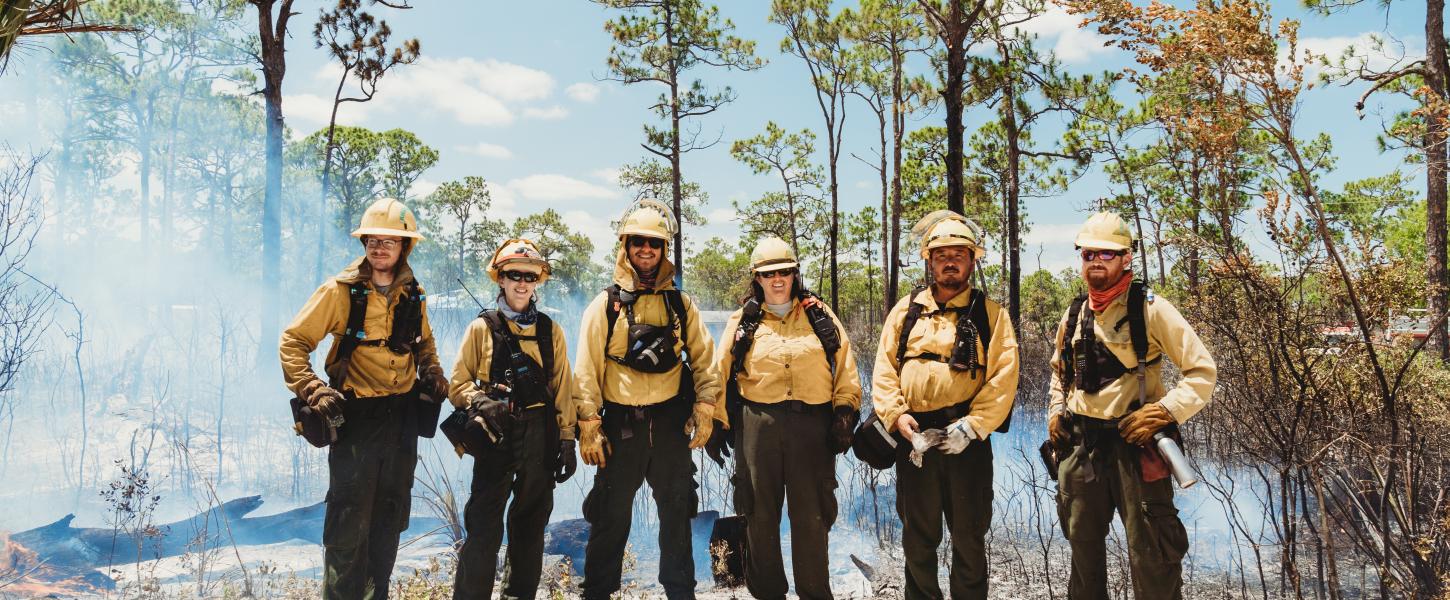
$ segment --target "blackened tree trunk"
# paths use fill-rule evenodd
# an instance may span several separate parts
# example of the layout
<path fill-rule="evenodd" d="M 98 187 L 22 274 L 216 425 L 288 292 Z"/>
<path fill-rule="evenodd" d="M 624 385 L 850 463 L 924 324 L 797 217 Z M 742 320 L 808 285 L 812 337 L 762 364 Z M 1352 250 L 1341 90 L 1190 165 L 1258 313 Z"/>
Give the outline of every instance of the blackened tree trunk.
<path fill-rule="evenodd" d="M 273 11 L 279 0 L 247 0 L 258 10 L 260 53 L 256 58 L 261 64 L 264 86 L 262 91 L 265 101 L 266 143 L 266 157 L 262 225 L 262 280 L 264 291 L 264 302 L 259 339 L 257 366 L 276 362 L 272 359 L 279 328 L 278 321 L 280 311 L 281 249 L 280 207 L 282 188 L 284 120 L 282 109 L 282 85 L 286 70 L 285 47 L 288 20 L 295 14 L 292 10 L 293 0 L 281 0 L 274 20 Z"/>

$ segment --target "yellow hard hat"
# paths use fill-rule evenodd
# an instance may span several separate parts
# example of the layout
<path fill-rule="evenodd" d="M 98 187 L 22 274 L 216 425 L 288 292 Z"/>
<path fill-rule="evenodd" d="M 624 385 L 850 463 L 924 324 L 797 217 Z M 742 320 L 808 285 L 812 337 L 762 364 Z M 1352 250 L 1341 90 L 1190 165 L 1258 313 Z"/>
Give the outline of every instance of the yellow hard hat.
<path fill-rule="evenodd" d="M 629 207 L 620 218 L 617 235 L 622 239 L 632 235 L 666 240 L 672 239 L 677 229 L 677 223 L 671 209 L 660 202 L 650 199 L 642 199 Z"/>
<path fill-rule="evenodd" d="M 920 253 L 923 258 L 929 258 L 931 249 L 954 246 L 966 246 L 972 250 L 974 258 L 980 255 L 983 249 L 981 230 L 975 223 L 961 215 L 949 210 L 938 210 L 925 216 L 912 228 L 912 234 L 920 238 Z"/>
<path fill-rule="evenodd" d="M 1132 230 L 1119 214 L 1108 212 L 1100 212 L 1091 216 L 1080 229 L 1074 241 L 1075 247 L 1082 248 L 1108 250 L 1130 250 L 1133 242 Z"/>
<path fill-rule="evenodd" d="M 496 251 L 490 263 L 487 271 L 491 279 L 496 283 L 500 282 L 501 273 L 505 270 L 513 270 L 529 272 L 539 275 L 539 284 L 547 281 L 551 270 L 547 260 L 531 240 L 520 238 L 506 240 Z"/>
<path fill-rule="evenodd" d="M 775 237 L 765 237 L 758 242 L 751 255 L 751 263 L 753 272 L 760 273 L 794 268 L 798 268 L 798 261 L 795 253 L 791 246 L 782 239 Z"/>
<path fill-rule="evenodd" d="M 360 238 L 366 235 L 395 236 L 420 240 L 425 238 L 419 233 L 415 215 L 401 202 L 392 198 L 384 198 L 376 201 L 365 210 L 358 228 L 350 234 L 354 237 Z"/>

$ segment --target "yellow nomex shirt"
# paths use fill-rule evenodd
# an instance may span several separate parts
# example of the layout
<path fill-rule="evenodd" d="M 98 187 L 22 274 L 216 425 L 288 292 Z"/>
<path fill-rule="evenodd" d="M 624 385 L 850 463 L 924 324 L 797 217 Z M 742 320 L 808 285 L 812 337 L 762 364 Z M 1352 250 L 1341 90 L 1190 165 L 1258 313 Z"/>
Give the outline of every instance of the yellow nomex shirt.
<path fill-rule="evenodd" d="M 648 373 L 636 370 L 605 358 L 606 347 L 610 356 L 623 357 L 627 350 L 629 325 L 623 307 L 619 312 L 611 339 L 605 340 L 608 331 L 607 314 L 608 292 L 601 292 L 585 309 L 582 316 L 574 369 L 575 393 L 579 419 L 591 419 L 596 417 L 605 400 L 629 406 L 648 406 L 674 398 L 678 394 L 683 363 L 664 373 Z M 703 322 L 697 306 L 687 294 L 681 298 L 686 314 L 677 316 L 677 323 L 685 327 L 688 348 L 683 345 L 677 330 L 675 350 L 687 350 L 693 369 L 696 401 L 714 402 L 719 392 L 713 352 L 713 339 Z M 636 323 L 665 325 L 669 322 L 665 297 L 657 293 L 639 294 L 634 306 Z M 637 275 L 621 246 L 614 273 L 614 281 L 627 291 L 638 290 Z M 674 267 L 668 260 L 662 260 L 658 273 L 656 290 L 672 290 Z"/>
<path fill-rule="evenodd" d="M 899 339 L 908 309 L 913 300 L 925 307 L 909 336 L 905 355 L 909 357 L 931 352 L 949 358 L 955 343 L 957 318 L 971 318 L 964 312 L 941 310 L 930 289 L 924 289 L 914 296 L 902 299 L 887 316 L 880 339 L 874 371 L 872 400 L 875 412 L 882 423 L 893 431 L 899 415 L 908 412 L 919 413 L 941 409 L 970 401 L 970 410 L 964 418 L 980 439 L 985 439 L 1010 415 L 1018 385 L 1019 368 L 1017 344 L 1009 316 L 998 303 L 984 298 L 991 335 L 991 348 L 982 348 L 981 337 L 977 339 L 978 355 L 987 368 L 986 372 L 953 371 L 946 362 L 908 358 L 903 365 L 898 365 L 896 356 Z M 945 308 L 965 308 L 971 296 L 968 288 L 948 301 Z"/>
<path fill-rule="evenodd" d="M 1151 363 L 1146 370 L 1146 402 L 1160 401 L 1178 423 L 1185 423 L 1208 404 L 1216 379 L 1216 363 L 1196 333 L 1175 307 L 1163 297 L 1157 296 L 1145 303 L 1144 319 L 1148 333 L 1147 359 Z M 1123 365 L 1129 369 L 1129 373 L 1109 384 L 1094 395 L 1075 389 L 1068 397 L 1063 380 L 1062 352 L 1068 339 L 1066 330 L 1069 307 L 1059 324 L 1051 367 L 1049 415 L 1065 409 L 1072 413 L 1100 419 L 1116 419 L 1129 412 L 1129 406 L 1140 398 L 1137 377 L 1131 372 L 1137 364 L 1126 319 L 1127 313 L 1127 292 L 1114 299 L 1102 313 L 1094 315 L 1093 332 Z M 1183 379 L 1170 391 L 1163 388 L 1161 356 L 1165 356 L 1178 366 Z M 1080 333 L 1075 331 L 1071 337 L 1076 338 Z"/>
<path fill-rule="evenodd" d="M 829 308 L 822 305 L 840 333 L 841 346 L 836 351 L 836 373 L 832 375 L 822 344 L 812 328 L 804 308 L 797 299 L 783 319 L 764 307 L 751 347 L 745 358 L 743 370 L 736 376 L 741 396 L 753 402 L 767 404 L 796 399 L 811 405 L 828 404 L 859 409 L 862 390 L 853 350 L 838 317 Z M 734 357 L 732 350 L 743 310 L 739 309 L 727 320 L 717 353 L 719 357 L 717 371 L 722 378 L 728 377 Z M 716 403 L 716 418 L 728 427 L 724 398 L 726 383 L 722 381 L 719 399 Z"/>
<path fill-rule="evenodd" d="M 309 381 L 320 379 L 311 366 L 309 355 L 328 334 L 334 336 L 334 342 L 326 360 L 329 367 L 335 363 L 338 346 L 337 341 L 345 333 L 350 306 L 349 285 L 370 280 L 370 270 L 364 258 L 359 258 L 337 276 L 319 287 L 281 335 L 279 352 L 286 385 L 297 395 Z M 395 354 L 385 345 L 360 344 L 352 354 L 345 386 L 361 398 L 388 396 L 410 391 L 417 377 L 417 367 L 434 368 L 442 375 L 425 301 L 422 311 L 421 341 L 418 345 L 416 365 L 413 353 Z M 365 342 L 388 339 L 392 331 L 395 305 L 400 301 L 406 283 L 414 281 L 411 269 L 404 263 L 385 296 L 370 285 L 364 322 Z"/>
<path fill-rule="evenodd" d="M 449 400 L 458 409 L 465 409 L 481 391 L 475 382 L 489 382 L 494 353 L 492 332 L 484 318 L 475 318 L 466 331 L 454 366 L 449 389 Z M 553 393 L 561 439 L 574 439 L 577 416 L 573 397 L 574 386 L 567 354 L 566 335 L 558 323 L 552 323 L 553 363 L 549 386 Z M 519 347 L 524 353 L 542 366 L 544 363 L 538 342 L 533 339 L 519 339 Z M 513 334 L 522 338 L 535 336 L 538 329 L 537 323 L 524 327 L 506 318 L 502 319 Z"/>

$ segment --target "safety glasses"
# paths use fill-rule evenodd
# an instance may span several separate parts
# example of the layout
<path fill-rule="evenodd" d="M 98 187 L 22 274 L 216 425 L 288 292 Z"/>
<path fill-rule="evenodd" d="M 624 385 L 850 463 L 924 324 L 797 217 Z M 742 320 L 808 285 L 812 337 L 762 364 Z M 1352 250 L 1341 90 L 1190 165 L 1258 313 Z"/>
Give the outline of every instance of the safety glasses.
<path fill-rule="evenodd" d="M 533 283 L 539 281 L 539 275 L 534 273 L 514 270 L 503 271 L 501 275 L 511 281 L 518 282 L 524 282 Z"/>
<path fill-rule="evenodd" d="M 779 276 L 792 276 L 797 273 L 797 269 L 780 269 L 780 270 L 760 272 L 759 271 L 758 276 L 764 279 L 773 279 Z"/>
<path fill-rule="evenodd" d="M 664 247 L 664 240 L 639 236 L 633 236 L 629 238 L 629 245 L 634 248 L 640 248 L 647 245 L 652 249 L 658 250 Z"/>
<path fill-rule="evenodd" d="M 1128 252 L 1125 250 L 1099 250 L 1087 249 L 1080 252 L 1081 257 L 1083 262 L 1090 262 L 1096 260 L 1105 262 L 1124 255 Z"/>

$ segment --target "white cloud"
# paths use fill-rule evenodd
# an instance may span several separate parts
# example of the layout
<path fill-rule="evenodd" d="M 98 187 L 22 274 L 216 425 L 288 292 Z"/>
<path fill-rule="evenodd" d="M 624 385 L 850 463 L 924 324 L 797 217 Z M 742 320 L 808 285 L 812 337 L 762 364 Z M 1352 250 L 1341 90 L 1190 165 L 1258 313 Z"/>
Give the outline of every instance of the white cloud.
<path fill-rule="evenodd" d="M 579 82 L 571 85 L 566 88 L 565 93 L 572 99 L 579 102 L 588 103 L 594 102 L 598 97 L 601 91 L 599 87 L 591 83 Z"/>
<path fill-rule="evenodd" d="M 537 174 L 507 181 L 504 185 L 520 197 L 527 200 L 609 199 L 617 197 L 617 192 L 597 185 L 562 175 L 554 174 Z"/>
<path fill-rule="evenodd" d="M 583 234 L 591 240 L 594 246 L 596 255 L 594 259 L 611 265 L 614 261 L 607 255 L 614 246 L 616 236 L 609 219 L 603 219 L 582 210 L 565 211 L 562 216 L 564 223 L 575 232 Z"/>
<path fill-rule="evenodd" d="M 1061 6 L 1051 5 L 1049 9 L 1043 14 L 1021 25 L 1016 29 L 1040 36 L 1043 39 L 1056 39 L 1052 52 L 1064 63 L 1077 64 L 1088 62 L 1096 55 L 1111 51 L 1103 45 L 1107 40 L 1092 29 L 1081 27 L 1082 17 L 1069 14 Z"/>
<path fill-rule="evenodd" d="M 444 112 L 462 124 L 480 126 L 499 126 L 512 124 L 520 111 L 536 110 L 530 104 L 548 100 L 554 93 L 555 83 L 553 77 L 541 70 L 492 59 L 423 57 L 416 63 L 392 72 L 380 82 L 378 95 L 368 105 L 395 110 L 418 111 L 431 109 Z M 329 64 L 319 69 L 314 76 L 319 81 L 336 82 L 337 66 Z"/>
<path fill-rule="evenodd" d="M 1022 258 L 1024 270 L 1034 272 L 1039 266 L 1037 261 L 1041 261 L 1040 267 L 1055 272 L 1076 265 L 1076 261 L 1072 242 L 1081 226 L 1075 223 L 1055 224 L 1046 224 L 1034 223 L 1022 237 Z"/>
<path fill-rule="evenodd" d="M 710 211 L 706 216 L 707 221 L 711 224 L 722 224 L 731 222 L 738 218 L 738 214 L 733 208 L 717 208 Z"/>
<path fill-rule="evenodd" d="M 602 168 L 591 171 L 591 175 L 599 179 L 607 182 L 613 185 L 619 185 L 620 169 L 616 168 Z"/>
<path fill-rule="evenodd" d="M 560 105 L 553 105 L 551 106 L 542 108 L 536 107 L 528 107 L 524 109 L 524 116 L 528 118 L 543 120 L 559 120 L 568 116 L 568 111 Z"/>
<path fill-rule="evenodd" d="M 425 197 L 433 193 L 441 184 L 424 178 L 418 178 L 408 190 L 409 197 L 420 198 Z"/>
<path fill-rule="evenodd" d="M 465 146 L 461 145 L 456 147 L 458 151 L 485 158 L 504 159 L 509 159 L 513 157 L 513 152 L 506 147 L 500 145 L 483 142 L 479 142 L 470 146 Z"/>
<path fill-rule="evenodd" d="M 298 129 L 310 129 L 304 135 L 315 129 L 326 125 L 330 120 L 333 107 L 331 99 L 311 94 L 285 95 L 283 102 L 283 114 L 288 121 L 306 125 Z M 374 108 L 367 103 L 345 103 L 337 110 L 337 124 L 353 126 L 363 122 Z"/>

